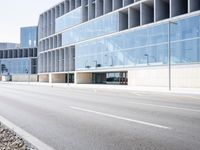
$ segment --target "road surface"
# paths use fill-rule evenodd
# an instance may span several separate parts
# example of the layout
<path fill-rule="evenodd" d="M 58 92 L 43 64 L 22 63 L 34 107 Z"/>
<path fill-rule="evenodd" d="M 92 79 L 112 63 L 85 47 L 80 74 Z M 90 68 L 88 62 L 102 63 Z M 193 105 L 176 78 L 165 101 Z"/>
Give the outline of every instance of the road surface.
<path fill-rule="evenodd" d="M 54 87 L 34 85 L 6 84 L 0 83 L 0 116 L 4 117 L 51 147 L 57 150 L 200 150 L 200 96 L 196 95 L 190 95 L 162 93 L 128 91 L 107 89 L 87 89 L 68 87 Z"/>

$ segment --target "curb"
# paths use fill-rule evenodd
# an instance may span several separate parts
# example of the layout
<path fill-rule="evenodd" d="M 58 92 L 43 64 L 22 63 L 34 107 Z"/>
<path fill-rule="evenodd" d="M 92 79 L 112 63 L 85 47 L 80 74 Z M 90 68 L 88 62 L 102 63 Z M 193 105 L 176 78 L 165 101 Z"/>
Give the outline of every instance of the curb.
<path fill-rule="evenodd" d="M 55 150 L 55 149 L 49 146 L 38 139 L 22 129 L 6 119 L 4 117 L 0 116 L 0 119 L 1 123 L 11 130 L 13 131 L 19 136 L 27 142 L 31 144 L 29 145 L 34 148 L 36 148 L 36 150 Z"/>

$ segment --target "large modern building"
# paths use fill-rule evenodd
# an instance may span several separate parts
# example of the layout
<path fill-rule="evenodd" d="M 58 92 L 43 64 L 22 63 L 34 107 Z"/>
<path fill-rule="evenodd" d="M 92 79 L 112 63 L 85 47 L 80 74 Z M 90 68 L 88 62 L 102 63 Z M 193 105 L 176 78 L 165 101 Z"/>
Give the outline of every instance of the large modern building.
<path fill-rule="evenodd" d="M 19 44 L 7 43 L 0 45 L 1 49 L 0 50 L 0 79 L 4 76 L 12 76 L 11 80 L 14 81 L 28 81 L 37 82 L 38 78 L 37 73 L 38 68 L 37 67 L 37 44 L 36 46 L 37 40 L 37 27 L 28 27 L 24 28 L 21 28 L 21 33 L 20 37 L 21 37 L 20 43 L 20 47 L 19 48 Z"/>
<path fill-rule="evenodd" d="M 13 49 L 11 48 L 15 49 L 13 48 L 19 48 L 19 44 L 15 43 L 14 43 L 0 42 L 0 50 L 7 49 Z"/>
<path fill-rule="evenodd" d="M 132 86 L 161 86 L 166 87 L 170 86 L 177 87 L 191 87 L 195 88 L 200 87 L 200 0 L 65 0 L 40 15 L 38 30 L 39 70 L 40 82 L 74 82 L 78 84 L 120 84 Z"/>
<path fill-rule="evenodd" d="M 38 36 L 37 31 L 37 26 L 33 26 L 31 27 L 22 27 L 20 30 L 20 47 L 23 48 L 30 48 L 37 47 L 37 34 Z"/>

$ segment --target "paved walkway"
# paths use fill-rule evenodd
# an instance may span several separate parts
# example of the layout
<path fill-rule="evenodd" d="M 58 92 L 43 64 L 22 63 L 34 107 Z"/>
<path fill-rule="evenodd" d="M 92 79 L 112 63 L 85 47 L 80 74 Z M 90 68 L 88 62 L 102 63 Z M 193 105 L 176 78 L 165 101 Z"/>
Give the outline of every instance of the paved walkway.
<path fill-rule="evenodd" d="M 9 84 L 19 84 L 28 85 L 26 84 L 35 85 L 51 86 L 62 87 L 80 88 L 87 88 L 98 89 L 119 90 L 125 90 L 138 91 L 155 92 L 173 93 L 186 94 L 196 94 L 200 95 L 200 88 L 174 88 L 173 86 L 171 91 L 169 91 L 168 87 L 151 87 L 139 86 L 135 87 L 133 86 L 117 85 L 113 85 L 97 84 L 76 84 L 58 83 L 45 83 L 33 82 L 29 83 L 25 82 L 0 82 L 0 83 Z"/>

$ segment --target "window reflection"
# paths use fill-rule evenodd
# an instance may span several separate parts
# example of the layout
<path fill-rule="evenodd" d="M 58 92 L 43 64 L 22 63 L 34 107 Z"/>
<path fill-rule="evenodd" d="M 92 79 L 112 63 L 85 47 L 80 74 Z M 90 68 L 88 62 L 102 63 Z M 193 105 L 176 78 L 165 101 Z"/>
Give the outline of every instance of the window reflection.
<path fill-rule="evenodd" d="M 79 7 L 63 16 L 56 19 L 56 32 L 57 32 L 61 31 L 65 29 L 81 23 L 82 11 L 82 7 Z"/>
<path fill-rule="evenodd" d="M 164 65 L 168 64 L 168 24 L 164 23 L 159 25 L 154 26 L 143 29 L 126 32 L 117 35 L 90 41 L 79 44 L 76 45 L 76 70 L 99 69 L 94 64 L 94 59 L 102 68 L 117 67 L 126 67 L 143 66 Z M 200 23 L 199 25 L 200 19 L 199 15 L 194 17 L 188 18 L 182 20 L 178 20 L 179 28 L 176 26 L 172 26 L 172 31 L 177 31 L 172 33 L 172 37 L 171 46 L 172 56 L 171 56 L 173 64 L 181 64 L 196 63 L 200 61 Z M 87 62 L 87 66 L 90 66 L 87 69 L 83 63 Z M 185 27 L 187 30 L 183 31 Z"/>
<path fill-rule="evenodd" d="M 16 74 L 27 74 L 27 70 L 28 71 L 30 70 L 29 61 L 31 60 L 27 59 L 3 59 L 0 61 L 1 67 L 1 74 L 5 74 L 6 75 L 11 74 L 9 75 Z"/>
<path fill-rule="evenodd" d="M 97 19 L 93 21 L 88 22 L 82 25 L 68 30 L 64 32 L 62 37 L 63 45 L 63 46 L 66 45 L 73 43 L 74 43 L 92 38 L 107 34 L 115 32 L 119 30 L 118 25 L 118 13 L 114 13 L 109 15 L 108 15 L 104 17 Z"/>

